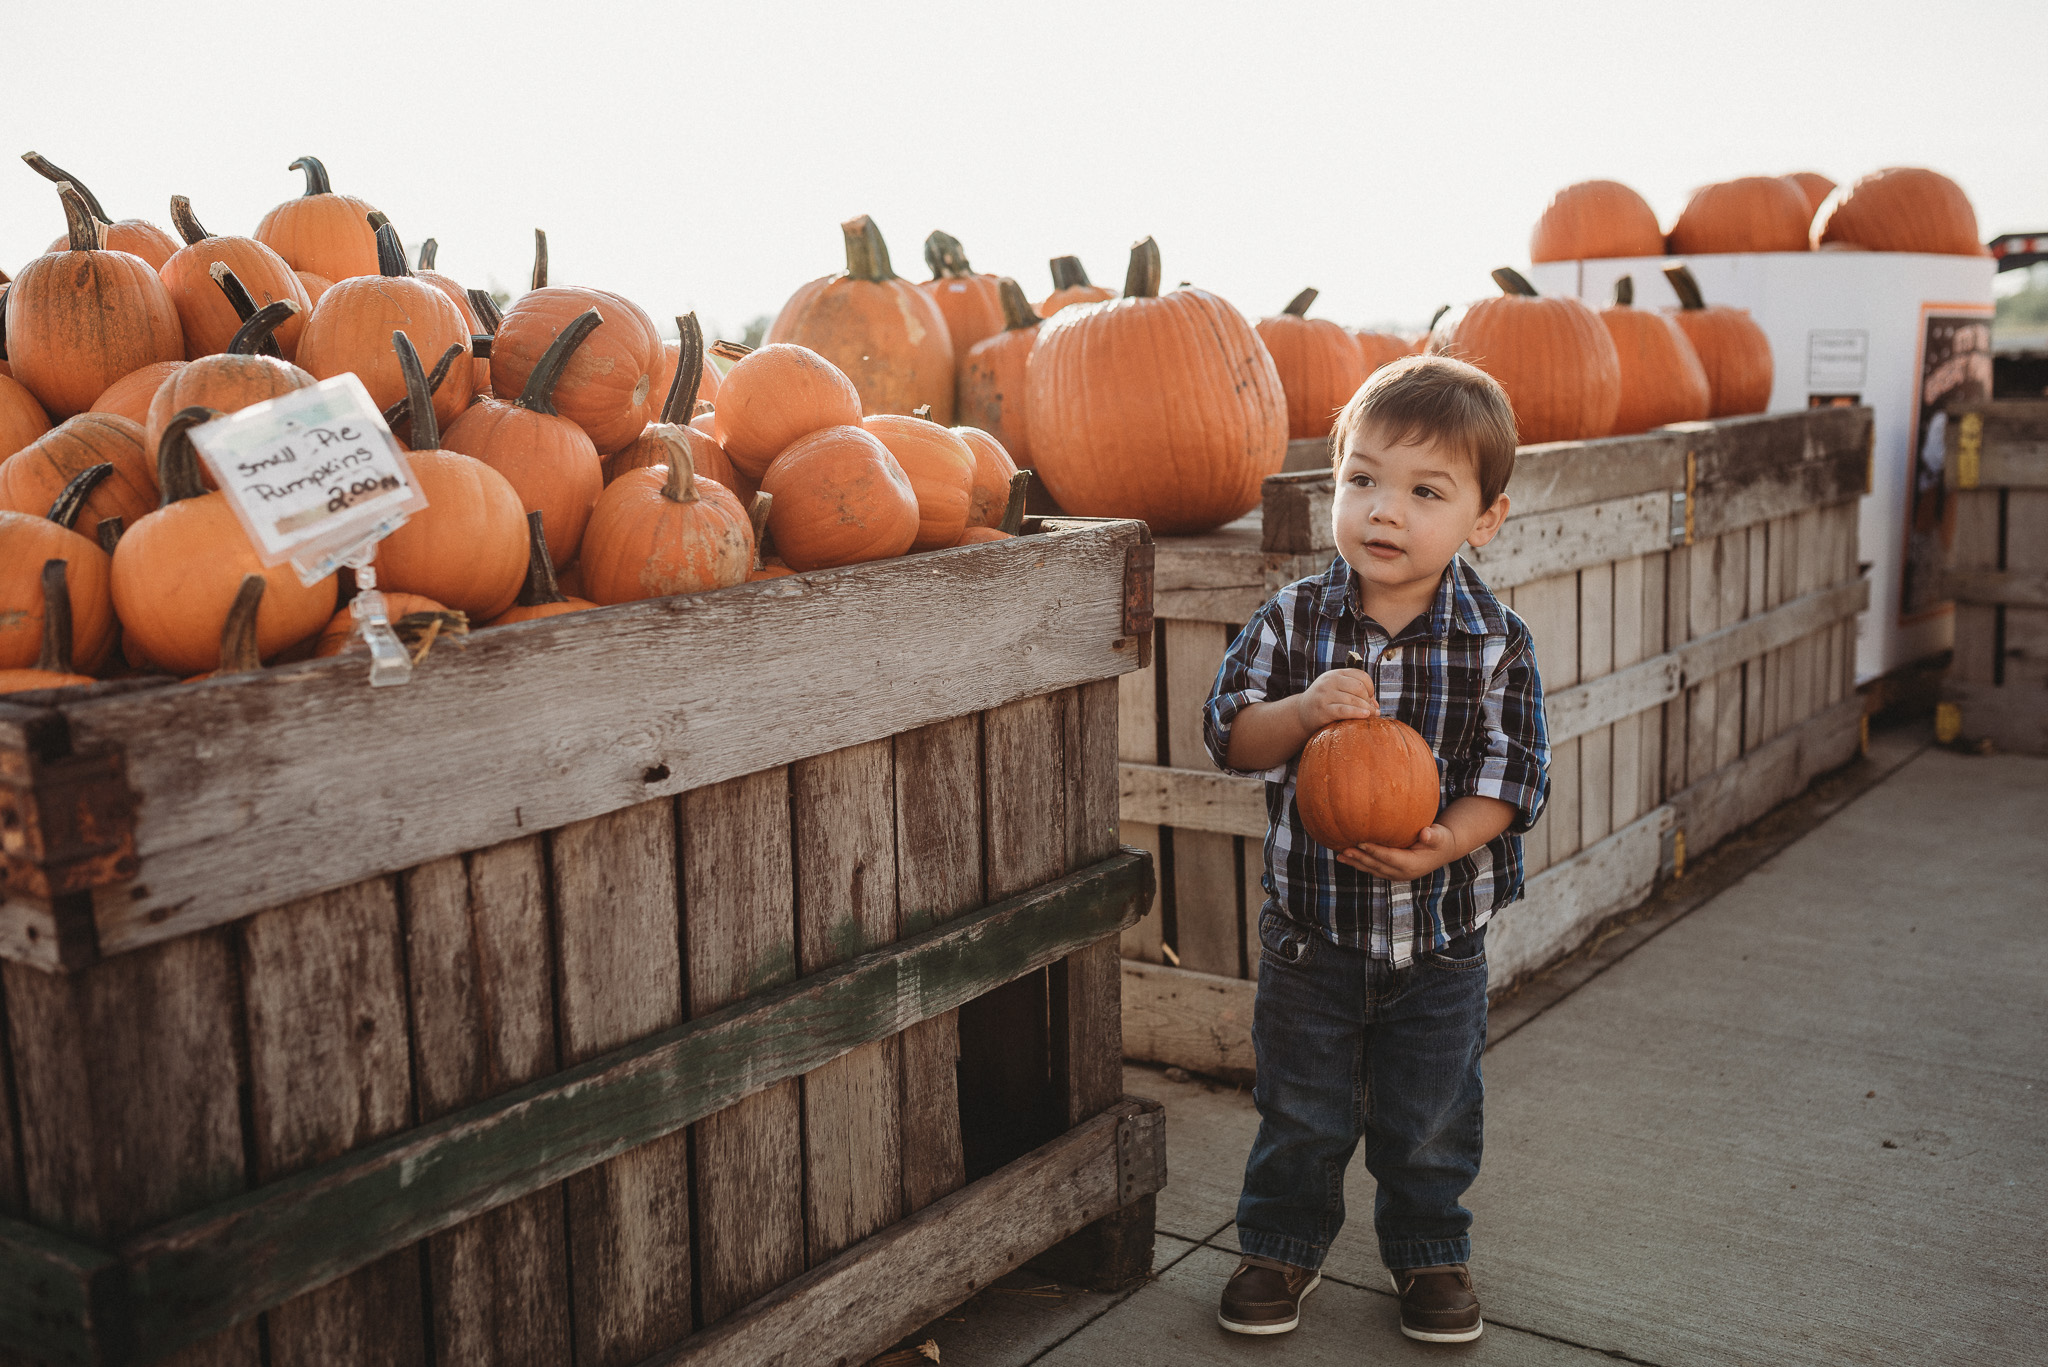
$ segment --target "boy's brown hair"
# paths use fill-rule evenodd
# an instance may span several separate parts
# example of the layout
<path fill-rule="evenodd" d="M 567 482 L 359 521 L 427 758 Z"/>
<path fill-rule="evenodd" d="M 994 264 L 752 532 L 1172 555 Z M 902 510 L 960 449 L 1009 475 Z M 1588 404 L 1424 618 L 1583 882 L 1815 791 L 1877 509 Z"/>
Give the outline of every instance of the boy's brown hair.
<path fill-rule="evenodd" d="M 1501 384 L 1476 367 L 1442 355 L 1407 356 L 1377 369 L 1341 410 L 1332 429 L 1332 469 L 1341 465 L 1355 431 L 1372 425 L 1393 445 L 1434 440 L 1471 458 L 1478 474 L 1481 510 L 1491 507 L 1507 486 L 1514 467 L 1517 437 L 1511 404 Z"/>

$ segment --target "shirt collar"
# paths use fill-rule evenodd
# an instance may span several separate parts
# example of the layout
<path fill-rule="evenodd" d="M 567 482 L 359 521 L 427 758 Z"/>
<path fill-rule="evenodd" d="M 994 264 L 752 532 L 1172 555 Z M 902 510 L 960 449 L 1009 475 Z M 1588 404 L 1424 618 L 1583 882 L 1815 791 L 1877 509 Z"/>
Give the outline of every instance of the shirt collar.
<path fill-rule="evenodd" d="M 1494 595 L 1462 556 L 1456 556 L 1441 579 L 1435 596 L 1425 617 L 1427 634 L 1434 640 L 1446 640 L 1453 630 L 1470 635 L 1506 635 L 1508 630 L 1504 610 Z M 1359 617 L 1356 574 L 1340 554 L 1318 583 L 1318 609 L 1333 621 L 1347 611 Z"/>

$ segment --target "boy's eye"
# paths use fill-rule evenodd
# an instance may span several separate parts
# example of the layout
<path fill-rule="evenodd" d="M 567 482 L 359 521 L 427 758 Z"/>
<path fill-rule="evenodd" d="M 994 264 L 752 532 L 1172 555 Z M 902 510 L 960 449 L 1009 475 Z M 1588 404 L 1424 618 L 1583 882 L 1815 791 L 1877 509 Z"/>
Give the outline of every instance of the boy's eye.
<path fill-rule="evenodd" d="M 1362 473 L 1355 473 L 1351 478 L 1350 482 L 1357 487 L 1370 487 L 1372 483 L 1371 477 Z"/>
<path fill-rule="evenodd" d="M 1426 486 L 1416 486 L 1414 492 L 1419 496 L 1433 499 L 1442 497 L 1439 493 L 1430 487 Z"/>

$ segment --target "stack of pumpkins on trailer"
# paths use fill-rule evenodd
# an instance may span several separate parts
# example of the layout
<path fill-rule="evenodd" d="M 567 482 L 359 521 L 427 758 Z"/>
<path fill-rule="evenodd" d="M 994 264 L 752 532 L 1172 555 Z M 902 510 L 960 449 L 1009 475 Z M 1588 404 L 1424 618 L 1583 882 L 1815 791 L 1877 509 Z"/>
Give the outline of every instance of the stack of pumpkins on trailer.
<path fill-rule="evenodd" d="M 1938 730 L 1944 739 L 1965 738 L 2024 753 L 2048 754 L 2048 401 L 2032 398 L 1960 406 L 1947 414 L 1944 480 L 1956 507 L 1943 593 L 1956 601 L 1954 656 L 1944 684 Z"/>
<path fill-rule="evenodd" d="M 1493 589 L 1530 625 L 1545 686 L 1553 751 L 1551 804 L 1525 843 L 1528 895 L 1497 917 L 1489 936 L 1490 974 L 1500 989 L 1578 946 L 1607 918 L 1637 905 L 1658 878 L 1857 754 L 1864 708 L 1852 685 L 1854 618 L 1868 595 L 1857 569 L 1855 519 L 1868 472 L 1869 411 L 1840 409 L 1679 425 L 1640 436 L 1522 448 L 1508 493 L 1514 510 L 1496 540 L 1468 556 Z M 1121 775 L 1124 843 L 1153 850 L 1161 869 L 1159 905 L 1124 937 L 1126 1052 L 1224 1077 L 1247 1075 L 1266 816 L 1262 782 L 1215 772 L 1201 744 L 1201 709 L 1230 639 L 1277 587 L 1330 565 L 1332 477 L 1328 469 L 1267 479 L 1261 511 L 1210 534 L 1162 538 L 1156 549 L 1157 648 L 1152 669 L 1123 677 Z"/>

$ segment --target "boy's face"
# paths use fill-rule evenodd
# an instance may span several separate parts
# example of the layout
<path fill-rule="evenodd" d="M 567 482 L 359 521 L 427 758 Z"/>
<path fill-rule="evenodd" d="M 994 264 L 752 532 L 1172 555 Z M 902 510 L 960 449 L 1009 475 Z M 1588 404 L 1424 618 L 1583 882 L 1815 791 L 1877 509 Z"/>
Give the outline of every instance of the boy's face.
<path fill-rule="evenodd" d="M 1369 424 L 1355 429 L 1337 469 L 1332 528 L 1339 553 L 1368 584 L 1384 589 L 1433 587 L 1462 544 L 1484 545 L 1497 533 L 1509 509 L 1505 494 L 1482 508 L 1475 460 L 1433 440 L 1394 445 Z"/>

